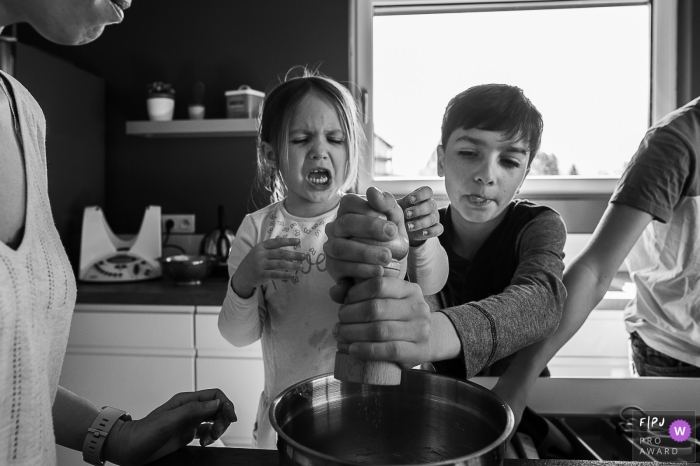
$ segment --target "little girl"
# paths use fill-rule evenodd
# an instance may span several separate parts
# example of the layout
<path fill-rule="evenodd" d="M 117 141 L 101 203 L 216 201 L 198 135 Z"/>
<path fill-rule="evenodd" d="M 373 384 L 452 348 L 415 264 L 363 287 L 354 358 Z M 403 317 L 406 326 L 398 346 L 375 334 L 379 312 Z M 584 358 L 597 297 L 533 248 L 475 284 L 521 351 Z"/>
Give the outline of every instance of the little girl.
<path fill-rule="evenodd" d="M 307 73 L 302 77 L 292 78 L 280 84 L 265 97 L 260 123 L 258 147 L 258 179 L 271 193 L 272 204 L 245 217 L 232 244 L 228 263 L 231 280 L 219 318 L 219 331 L 234 347 L 246 346 L 262 338 L 265 384 L 259 403 L 253 438 L 253 447 L 275 449 L 275 436 L 268 415 L 270 403 L 281 391 L 299 381 L 333 371 L 336 349 L 332 331 L 337 319 L 338 305 L 329 298 L 329 290 L 335 283 L 326 270 L 323 246 L 326 240 L 325 225 L 335 219 L 340 199 L 356 182 L 361 147 L 364 139 L 355 102 L 347 89 L 332 79 Z M 447 258 L 437 239 L 433 236 L 420 246 L 410 248 L 409 256 L 424 272 L 414 274 L 427 284 L 425 294 L 439 292 L 446 280 L 446 275 L 425 273 L 424 268 L 431 267 L 438 271 L 447 271 Z"/>

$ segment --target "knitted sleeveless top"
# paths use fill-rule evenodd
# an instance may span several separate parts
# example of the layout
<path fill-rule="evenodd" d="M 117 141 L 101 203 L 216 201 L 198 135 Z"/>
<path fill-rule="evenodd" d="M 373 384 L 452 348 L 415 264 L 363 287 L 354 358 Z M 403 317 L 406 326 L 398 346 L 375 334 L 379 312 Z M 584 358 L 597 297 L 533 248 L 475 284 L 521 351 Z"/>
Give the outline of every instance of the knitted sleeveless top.
<path fill-rule="evenodd" d="M 45 119 L 40 107 L 25 88 L 10 76 L 2 74 L 15 99 L 15 108 L 20 127 L 27 180 L 27 201 L 24 236 L 18 249 L 14 250 L 0 241 L 0 465 L 55 466 L 56 452 L 52 418 L 52 406 L 56 395 L 60 373 L 66 349 L 72 313 L 76 297 L 76 286 L 73 273 L 55 227 L 49 204 L 45 147 Z"/>

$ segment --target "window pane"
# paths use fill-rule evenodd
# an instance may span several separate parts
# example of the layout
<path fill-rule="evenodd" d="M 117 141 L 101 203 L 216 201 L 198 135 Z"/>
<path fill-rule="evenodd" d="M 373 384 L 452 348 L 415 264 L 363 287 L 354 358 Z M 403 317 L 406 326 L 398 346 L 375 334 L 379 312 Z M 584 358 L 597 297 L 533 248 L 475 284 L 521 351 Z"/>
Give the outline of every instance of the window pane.
<path fill-rule="evenodd" d="M 373 59 L 375 176 L 388 175 L 404 176 L 435 175 L 435 148 L 440 138 L 440 127 L 445 106 L 453 96 L 471 86 L 487 83 L 503 83 L 519 86 L 543 115 L 544 125 L 541 152 L 531 174 L 596 176 L 603 175 L 620 175 L 636 149 L 650 122 L 650 7 L 646 5 L 630 6 L 383 16 L 373 18 Z"/>

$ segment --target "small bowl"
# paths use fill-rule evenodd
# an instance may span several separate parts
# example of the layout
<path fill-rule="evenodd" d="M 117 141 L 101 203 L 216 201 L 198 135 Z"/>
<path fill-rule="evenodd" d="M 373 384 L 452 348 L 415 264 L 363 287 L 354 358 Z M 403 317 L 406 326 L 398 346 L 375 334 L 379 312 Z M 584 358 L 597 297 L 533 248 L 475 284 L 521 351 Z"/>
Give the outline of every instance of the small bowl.
<path fill-rule="evenodd" d="M 162 267 L 163 274 L 175 280 L 178 285 L 200 285 L 202 279 L 206 278 L 211 272 L 217 262 L 215 257 L 207 255 L 191 255 L 181 254 L 158 259 Z"/>

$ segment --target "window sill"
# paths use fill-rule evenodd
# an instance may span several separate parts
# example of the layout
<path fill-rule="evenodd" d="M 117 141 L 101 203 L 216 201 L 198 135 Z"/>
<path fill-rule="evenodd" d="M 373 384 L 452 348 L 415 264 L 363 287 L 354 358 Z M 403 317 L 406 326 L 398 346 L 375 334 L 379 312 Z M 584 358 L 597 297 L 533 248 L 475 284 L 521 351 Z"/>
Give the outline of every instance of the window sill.
<path fill-rule="evenodd" d="M 609 197 L 613 192 L 619 178 L 614 176 L 587 178 L 576 176 L 533 176 L 525 179 L 519 194 L 520 197 L 545 197 L 570 198 Z M 444 179 L 439 177 L 408 177 L 386 176 L 384 177 L 376 177 L 368 186 L 361 182 L 359 192 L 364 193 L 369 185 L 374 186 L 384 191 L 390 192 L 396 196 L 403 196 L 422 186 L 430 186 L 436 196 L 446 196 Z"/>

